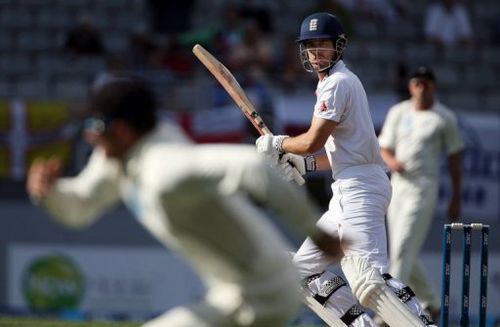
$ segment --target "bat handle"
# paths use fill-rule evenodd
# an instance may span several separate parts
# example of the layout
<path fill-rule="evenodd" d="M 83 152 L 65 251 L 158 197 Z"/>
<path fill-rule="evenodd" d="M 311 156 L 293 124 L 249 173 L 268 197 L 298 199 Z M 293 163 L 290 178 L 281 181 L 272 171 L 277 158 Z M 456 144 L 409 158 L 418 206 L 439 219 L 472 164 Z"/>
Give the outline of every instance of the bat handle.
<path fill-rule="evenodd" d="M 271 135 L 273 134 L 269 129 L 268 127 L 264 125 L 259 128 L 258 129 L 261 135 L 271 134 Z"/>

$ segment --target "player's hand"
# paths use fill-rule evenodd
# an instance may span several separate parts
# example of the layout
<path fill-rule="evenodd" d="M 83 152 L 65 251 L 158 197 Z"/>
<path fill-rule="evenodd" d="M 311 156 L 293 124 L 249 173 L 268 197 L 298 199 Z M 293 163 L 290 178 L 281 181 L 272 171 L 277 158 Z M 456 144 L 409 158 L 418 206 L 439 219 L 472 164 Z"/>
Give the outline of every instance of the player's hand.
<path fill-rule="evenodd" d="M 305 182 L 304 178 L 302 176 L 295 167 L 290 164 L 289 162 L 285 161 L 286 162 L 281 162 L 277 158 L 277 163 L 274 165 L 270 165 L 274 168 L 275 168 L 279 176 L 288 182 L 293 181 L 299 185 L 303 185 Z"/>
<path fill-rule="evenodd" d="M 402 173 L 406 171 L 404 163 L 400 162 L 396 160 L 391 160 L 393 161 L 387 162 L 387 165 L 391 172 L 392 172 Z"/>
<path fill-rule="evenodd" d="M 278 164 L 274 167 L 277 169 L 279 176 L 289 182 L 294 180 L 294 171 L 293 173 L 294 167 L 288 162 L 278 162 Z"/>
<path fill-rule="evenodd" d="M 26 186 L 28 194 L 33 198 L 37 200 L 43 199 L 50 191 L 52 187 L 60 175 L 61 171 L 62 164 L 60 159 L 52 158 L 47 160 L 39 159 L 35 160 L 31 166 L 28 173 L 27 178 L 27 184 Z"/>
<path fill-rule="evenodd" d="M 292 166 L 295 167 L 300 174 L 303 175 L 306 173 L 306 169 L 305 158 L 302 156 L 290 153 L 286 153 L 280 158 L 280 163 L 288 163 Z"/>
<path fill-rule="evenodd" d="M 311 172 L 316 171 L 316 161 L 314 157 L 315 156 L 309 156 L 305 157 L 298 155 L 290 153 L 286 153 L 281 157 L 280 161 L 281 163 L 285 162 L 289 162 L 292 166 L 296 168 L 298 172 L 302 175 L 306 174 L 307 172 Z"/>
<path fill-rule="evenodd" d="M 256 141 L 257 152 L 272 156 L 278 157 L 283 154 L 282 144 L 284 139 L 289 136 L 283 135 L 279 135 L 275 136 L 271 134 L 267 134 L 259 137 Z"/>

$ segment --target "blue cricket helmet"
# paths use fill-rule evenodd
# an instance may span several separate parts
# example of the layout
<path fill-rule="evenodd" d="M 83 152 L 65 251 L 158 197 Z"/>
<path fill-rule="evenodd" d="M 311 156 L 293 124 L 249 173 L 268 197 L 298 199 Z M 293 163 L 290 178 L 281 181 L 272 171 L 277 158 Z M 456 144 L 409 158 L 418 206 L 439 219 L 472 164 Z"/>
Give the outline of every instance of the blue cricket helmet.
<path fill-rule="evenodd" d="M 317 39 L 330 39 L 334 42 L 341 37 L 346 38 L 344 28 L 337 17 L 331 14 L 324 12 L 316 13 L 309 16 L 304 19 L 301 25 L 300 34 L 297 42 L 303 42 L 308 40 Z"/>
<path fill-rule="evenodd" d="M 299 53 L 304 69 L 309 72 L 319 72 L 327 70 L 333 66 L 341 59 L 347 43 L 347 39 L 344 28 L 338 18 L 331 14 L 324 12 L 319 12 L 306 17 L 301 24 L 300 34 L 297 40 L 299 44 Z M 331 59 L 327 65 L 318 69 L 314 69 L 309 60 L 307 47 L 305 42 L 317 39 L 328 39 L 332 41 L 336 55 Z"/>

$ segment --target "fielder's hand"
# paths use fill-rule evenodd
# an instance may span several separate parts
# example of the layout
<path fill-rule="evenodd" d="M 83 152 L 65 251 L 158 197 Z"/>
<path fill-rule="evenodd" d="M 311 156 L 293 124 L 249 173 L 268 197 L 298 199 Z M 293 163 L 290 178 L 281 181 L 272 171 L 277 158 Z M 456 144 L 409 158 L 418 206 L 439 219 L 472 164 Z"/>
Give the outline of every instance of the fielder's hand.
<path fill-rule="evenodd" d="M 259 137 L 256 141 L 257 150 L 259 153 L 263 153 L 269 156 L 274 157 L 278 157 L 284 153 L 282 146 L 283 140 L 289 136 L 283 135 L 279 135 L 275 136 L 271 134 L 266 134 Z"/>
<path fill-rule="evenodd" d="M 54 158 L 46 160 L 42 159 L 38 159 L 34 161 L 29 170 L 27 177 L 27 183 L 26 185 L 27 191 L 31 198 L 38 200 L 42 199 L 47 196 L 50 190 L 60 175 L 62 165 L 61 160 Z"/>

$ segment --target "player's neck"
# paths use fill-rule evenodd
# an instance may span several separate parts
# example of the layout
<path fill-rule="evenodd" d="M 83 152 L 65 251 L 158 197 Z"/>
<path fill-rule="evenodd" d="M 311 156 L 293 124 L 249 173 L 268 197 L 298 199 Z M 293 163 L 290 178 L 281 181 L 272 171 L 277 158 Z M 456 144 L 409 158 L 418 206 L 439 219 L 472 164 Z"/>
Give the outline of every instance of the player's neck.
<path fill-rule="evenodd" d="M 321 81 L 325 79 L 329 74 L 328 75 L 328 70 L 324 70 L 326 71 L 318 72 L 317 74 L 319 81 Z"/>
<path fill-rule="evenodd" d="M 431 109 L 434 103 L 434 100 L 432 99 L 417 99 L 414 101 L 415 105 L 415 109 L 419 111 L 422 111 Z"/>

